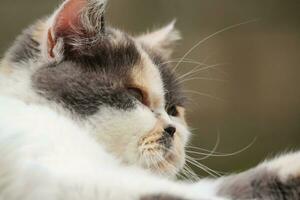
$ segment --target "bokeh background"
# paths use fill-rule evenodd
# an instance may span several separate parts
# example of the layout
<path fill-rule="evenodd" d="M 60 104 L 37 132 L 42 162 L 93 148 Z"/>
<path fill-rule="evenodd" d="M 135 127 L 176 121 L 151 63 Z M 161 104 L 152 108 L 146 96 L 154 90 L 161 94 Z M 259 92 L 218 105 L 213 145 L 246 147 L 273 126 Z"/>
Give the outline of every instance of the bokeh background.
<path fill-rule="evenodd" d="M 249 148 L 233 156 L 217 157 L 212 156 L 200 161 L 204 164 L 213 169 L 226 172 L 240 171 L 255 165 L 267 157 L 273 156 L 281 152 L 299 149 L 300 145 L 300 14 L 300 1 L 294 0 L 229 0 L 223 1 L 215 0 L 111 0 L 108 8 L 107 17 L 109 23 L 132 33 L 137 34 L 153 28 L 161 26 L 176 18 L 178 27 L 184 38 L 178 45 L 173 60 L 180 58 L 198 42 L 222 29 L 232 25 L 254 20 L 254 21 L 223 32 L 212 37 L 195 48 L 178 67 L 177 72 L 183 75 L 193 69 L 197 65 L 188 62 L 202 62 L 213 67 L 200 69 L 197 73 L 184 77 L 189 79 L 184 82 L 187 94 L 191 97 L 188 109 L 188 119 L 194 134 L 191 145 L 212 150 L 219 139 L 218 152 L 229 153 L 238 151 L 252 144 Z M 0 51 L 2 55 L 20 31 L 39 17 L 49 14 L 61 2 L 57 0 L 0 0 Z M 195 166 L 195 171 L 200 175 L 207 175 Z M 201 155 L 194 154 L 190 156 L 201 158 Z"/>

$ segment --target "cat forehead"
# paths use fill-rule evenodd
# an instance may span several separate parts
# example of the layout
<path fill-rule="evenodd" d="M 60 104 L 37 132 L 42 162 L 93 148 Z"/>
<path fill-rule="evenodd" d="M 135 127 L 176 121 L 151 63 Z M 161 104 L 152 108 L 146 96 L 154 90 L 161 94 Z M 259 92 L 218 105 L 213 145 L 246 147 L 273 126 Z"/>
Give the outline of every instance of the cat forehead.
<path fill-rule="evenodd" d="M 73 61 L 78 61 L 84 67 L 102 70 L 104 69 L 108 72 L 112 72 L 111 75 L 119 80 L 129 81 L 131 85 L 143 88 L 153 95 L 149 96 L 155 98 L 151 101 L 157 105 L 163 102 L 159 100 L 159 96 L 165 96 L 165 100 L 167 104 L 183 106 L 185 105 L 186 98 L 182 91 L 181 86 L 175 74 L 165 60 L 163 55 L 161 55 L 153 49 L 135 39 L 127 34 L 116 29 L 111 28 L 107 30 L 107 35 L 98 41 L 98 44 L 94 44 L 94 46 L 88 45 L 81 45 L 81 55 L 77 55 L 72 52 L 67 58 Z"/>
<path fill-rule="evenodd" d="M 64 49 L 64 60 L 76 62 L 81 64 L 86 65 L 87 68 L 92 67 L 112 69 L 114 71 L 125 70 L 135 65 L 141 61 L 142 57 L 142 52 L 138 49 L 136 41 L 125 33 L 115 29 L 109 28 L 105 35 L 100 35 L 96 37 L 75 40 L 72 38 L 65 37 L 64 40 L 74 40 L 72 41 L 65 41 L 66 44 L 72 44 L 70 45 L 66 45 Z"/>

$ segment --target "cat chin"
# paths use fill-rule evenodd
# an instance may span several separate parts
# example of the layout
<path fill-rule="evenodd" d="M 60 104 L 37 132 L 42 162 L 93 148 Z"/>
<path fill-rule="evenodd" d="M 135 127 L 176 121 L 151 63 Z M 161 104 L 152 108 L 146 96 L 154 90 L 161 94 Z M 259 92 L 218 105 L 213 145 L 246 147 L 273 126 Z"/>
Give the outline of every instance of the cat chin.
<path fill-rule="evenodd" d="M 149 157 L 143 159 L 148 161 L 142 165 L 142 167 L 148 169 L 155 174 L 167 177 L 175 177 L 180 171 L 183 167 L 185 163 L 185 161 L 184 157 L 181 157 L 177 155 L 171 154 L 169 154 L 164 157 L 159 157 L 161 158 L 148 156 Z"/>

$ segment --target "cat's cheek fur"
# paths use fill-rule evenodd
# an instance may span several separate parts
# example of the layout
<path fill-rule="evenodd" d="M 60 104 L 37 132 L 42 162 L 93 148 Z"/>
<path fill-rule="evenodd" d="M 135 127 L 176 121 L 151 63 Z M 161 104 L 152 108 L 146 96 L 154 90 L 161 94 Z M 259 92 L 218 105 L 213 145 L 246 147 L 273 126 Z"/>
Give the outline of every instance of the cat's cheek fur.
<path fill-rule="evenodd" d="M 153 138 L 158 138 L 163 136 L 163 129 L 171 123 L 175 126 L 177 130 L 172 142 L 172 147 L 176 153 L 176 155 L 169 156 L 166 161 L 173 165 L 162 166 L 151 170 L 155 171 L 159 171 L 159 172 L 169 176 L 175 176 L 175 171 L 177 172 L 182 168 L 185 163 L 185 158 L 184 147 L 189 139 L 190 133 L 181 121 L 162 115 L 158 118 L 156 114 L 146 107 L 139 104 L 137 104 L 135 108 L 128 110 L 122 110 L 104 106 L 94 115 L 87 118 L 86 123 L 87 127 L 89 127 L 89 132 L 95 137 L 97 141 L 105 147 L 107 151 L 111 153 L 123 162 L 127 164 L 140 166 L 151 169 L 153 166 L 149 166 L 149 162 L 147 156 L 143 154 L 144 149 L 144 145 L 147 141 L 155 147 L 157 145 Z M 158 151 L 155 153 L 159 154 L 162 153 Z M 174 171 L 174 166 L 177 169 Z M 145 139 L 144 143 L 141 141 Z M 145 146 L 150 146 L 149 144 Z"/>
<path fill-rule="evenodd" d="M 136 164 L 139 159 L 138 142 L 142 136 L 151 131 L 157 122 L 157 119 L 153 113 L 148 109 L 141 106 L 137 106 L 134 108 L 129 110 L 125 110 L 115 109 L 111 107 L 106 107 L 100 108 L 99 112 L 92 116 L 87 120 L 90 131 L 99 143 L 103 144 L 107 149 L 107 150 L 123 160 L 129 164 Z"/>

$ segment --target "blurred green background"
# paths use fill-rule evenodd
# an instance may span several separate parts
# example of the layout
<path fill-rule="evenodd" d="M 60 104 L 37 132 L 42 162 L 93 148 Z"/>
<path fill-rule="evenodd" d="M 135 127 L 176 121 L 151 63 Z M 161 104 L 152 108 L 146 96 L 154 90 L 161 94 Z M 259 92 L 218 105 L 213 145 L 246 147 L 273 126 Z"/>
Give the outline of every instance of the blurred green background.
<path fill-rule="evenodd" d="M 219 65 L 210 69 L 204 69 L 193 75 L 191 80 L 185 82 L 186 92 L 191 98 L 188 110 L 188 119 L 194 134 L 192 145 L 213 150 L 219 134 L 220 142 L 217 151 L 226 153 L 235 152 L 247 146 L 256 138 L 255 142 L 246 150 L 234 156 L 218 157 L 211 157 L 200 161 L 204 164 L 216 170 L 228 172 L 239 171 L 255 165 L 267 157 L 286 151 L 299 149 L 300 145 L 300 14 L 300 0 L 292 0 L 203 0 L 111 0 L 108 7 L 107 18 L 111 24 L 131 33 L 137 34 L 153 28 L 162 26 L 176 17 L 178 29 L 182 32 L 183 39 L 177 47 L 174 58 L 180 58 L 197 42 L 223 28 L 250 20 L 257 20 L 224 32 L 211 38 L 194 49 L 186 58 L 212 65 Z M 0 25 L 1 29 L 0 50 L 2 56 L 20 31 L 39 17 L 50 14 L 60 1 L 56 0 L 0 0 Z M 183 63 L 178 66 L 178 73 L 183 74 L 194 68 L 195 64 Z M 201 170 L 195 168 L 198 174 L 205 175 Z"/>

